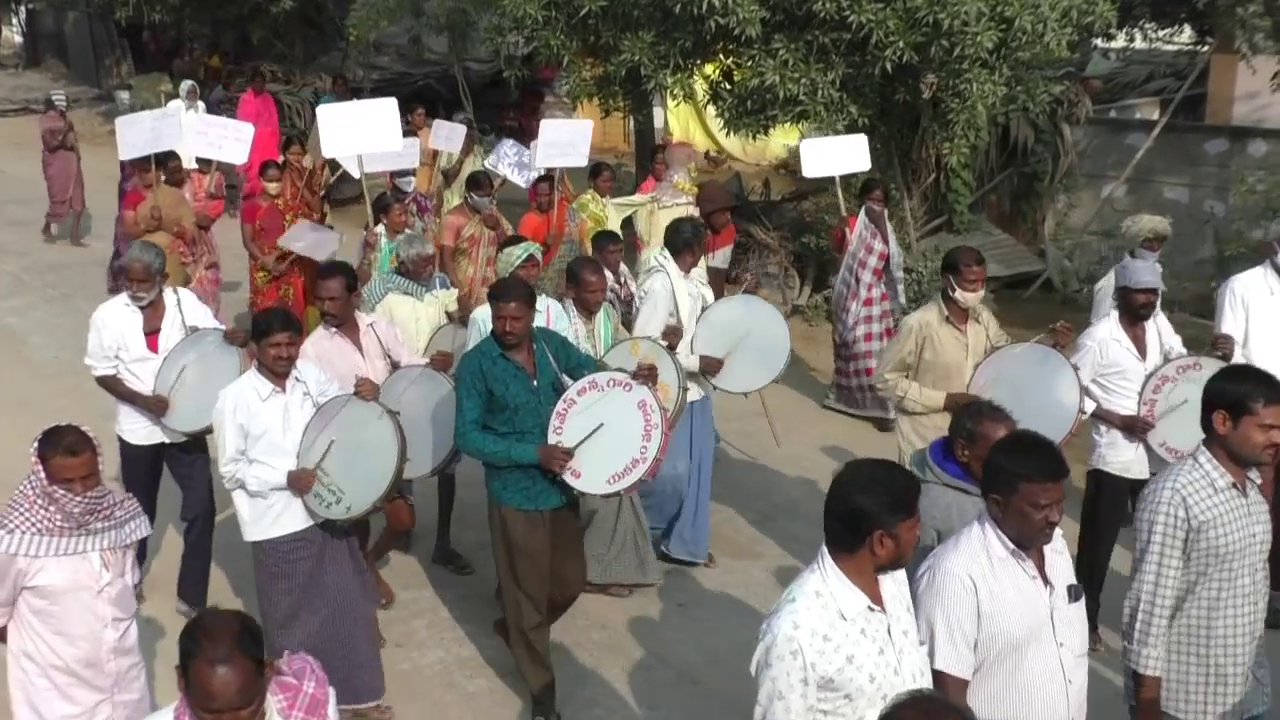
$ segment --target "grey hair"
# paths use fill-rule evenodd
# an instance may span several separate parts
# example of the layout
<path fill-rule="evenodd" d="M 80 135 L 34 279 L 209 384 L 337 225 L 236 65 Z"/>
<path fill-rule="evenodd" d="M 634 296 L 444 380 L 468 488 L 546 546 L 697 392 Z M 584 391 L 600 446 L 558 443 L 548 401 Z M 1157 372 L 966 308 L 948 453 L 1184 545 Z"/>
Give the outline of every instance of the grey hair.
<path fill-rule="evenodd" d="M 164 250 L 154 243 L 144 240 L 137 240 L 132 242 L 124 255 L 122 264 L 126 267 L 134 265 L 146 267 L 156 277 L 162 277 L 166 274 L 167 260 Z"/>
<path fill-rule="evenodd" d="M 408 263 L 435 256 L 436 251 L 432 242 L 428 240 L 420 234 L 412 232 L 406 232 L 396 239 L 396 254 L 399 262 Z"/>

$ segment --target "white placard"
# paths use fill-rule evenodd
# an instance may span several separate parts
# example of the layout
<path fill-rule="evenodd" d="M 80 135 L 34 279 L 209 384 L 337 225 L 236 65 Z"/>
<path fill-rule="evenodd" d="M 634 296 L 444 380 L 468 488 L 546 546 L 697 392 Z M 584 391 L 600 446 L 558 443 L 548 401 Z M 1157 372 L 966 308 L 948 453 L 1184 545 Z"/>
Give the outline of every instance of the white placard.
<path fill-rule="evenodd" d="M 505 139 L 499 142 L 487 159 L 484 164 L 486 168 L 508 179 L 523 188 L 527 189 L 532 186 L 533 182 L 541 173 L 533 164 L 533 159 L 531 150 L 512 139 Z"/>
<path fill-rule="evenodd" d="M 403 132 L 398 102 L 394 97 L 384 97 L 323 104 L 316 107 L 316 118 L 322 155 L 326 158 L 337 158 L 380 153 L 397 152 L 402 146 Z"/>
<path fill-rule="evenodd" d="M 463 147 L 468 131 L 468 126 L 455 122 L 438 119 L 432 122 L 428 143 L 429 148 L 439 151 L 459 154 Z"/>
<path fill-rule="evenodd" d="M 296 254 L 321 262 L 334 259 L 341 245 L 343 236 L 338 232 L 326 226 L 311 222 L 304 221 L 293 224 L 279 239 L 279 245 Z"/>
<path fill-rule="evenodd" d="M 594 129 L 594 121 L 589 119 L 547 119 L 540 120 L 536 146 L 532 149 L 535 167 L 547 169 L 586 167 L 590 161 L 591 146 Z"/>
<path fill-rule="evenodd" d="M 801 139 L 799 148 L 802 175 L 807 178 L 827 178 L 862 173 L 871 169 L 872 165 L 868 138 L 864 133 Z"/>
<path fill-rule="evenodd" d="M 179 150 L 183 145 L 183 127 L 180 108 L 161 108 L 118 116 L 114 121 L 118 159 L 125 161 L 152 155 L 161 152 Z"/>
<path fill-rule="evenodd" d="M 421 164 L 421 141 L 417 136 L 403 138 L 401 148 L 393 152 L 367 154 L 359 156 L 365 173 L 388 173 L 405 170 L 415 169 Z M 338 161 L 348 174 L 357 179 L 361 178 L 360 162 L 354 157 L 339 157 Z"/>
<path fill-rule="evenodd" d="M 246 122 L 205 113 L 191 114 L 184 125 L 184 142 L 186 153 L 197 158 L 209 159 L 234 165 L 242 165 L 248 162 L 255 131 L 254 125 Z"/>

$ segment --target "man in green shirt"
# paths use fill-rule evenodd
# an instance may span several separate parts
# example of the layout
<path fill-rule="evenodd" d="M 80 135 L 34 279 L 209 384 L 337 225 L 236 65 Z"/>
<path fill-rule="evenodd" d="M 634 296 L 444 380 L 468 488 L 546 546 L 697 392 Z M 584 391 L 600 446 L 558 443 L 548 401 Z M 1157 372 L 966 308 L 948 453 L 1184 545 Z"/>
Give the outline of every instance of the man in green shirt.
<path fill-rule="evenodd" d="M 533 326 L 537 293 L 523 278 L 511 275 L 492 283 L 487 297 L 492 313 L 492 331 L 461 358 L 456 371 L 457 409 L 455 436 L 458 451 L 483 463 L 489 497 L 489 522 L 503 614 L 494 627 L 510 648 L 532 696 L 533 720 L 557 720 L 554 675 L 550 660 L 550 628 L 574 603 L 586 584 L 583 532 L 575 494 L 559 477 L 573 456 L 572 450 L 546 442 L 551 413 L 569 383 L 601 369 L 595 359 L 577 349 L 570 340 L 552 330 Z M 633 377 L 651 386 L 657 380 L 655 366 L 638 367 Z"/>

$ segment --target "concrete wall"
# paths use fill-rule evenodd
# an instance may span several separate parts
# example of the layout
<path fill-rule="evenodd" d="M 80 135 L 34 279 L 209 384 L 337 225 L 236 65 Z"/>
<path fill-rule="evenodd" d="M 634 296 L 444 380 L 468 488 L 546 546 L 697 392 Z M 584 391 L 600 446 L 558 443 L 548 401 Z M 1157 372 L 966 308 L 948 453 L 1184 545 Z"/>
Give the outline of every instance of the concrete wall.
<path fill-rule="evenodd" d="M 1060 203 L 1055 235 L 1077 281 L 1089 284 L 1103 273 L 1130 247 L 1117 236 L 1122 219 L 1139 212 L 1170 216 L 1175 232 L 1163 255 L 1169 301 L 1184 310 L 1203 313 L 1208 308 L 1215 285 L 1215 239 L 1230 231 L 1231 196 L 1243 173 L 1262 171 L 1280 174 L 1280 130 L 1168 122 L 1124 183 L 1116 187 L 1104 203 L 1102 196 L 1118 179 L 1154 128 L 1155 121 L 1097 117 L 1075 131 L 1078 179 Z"/>

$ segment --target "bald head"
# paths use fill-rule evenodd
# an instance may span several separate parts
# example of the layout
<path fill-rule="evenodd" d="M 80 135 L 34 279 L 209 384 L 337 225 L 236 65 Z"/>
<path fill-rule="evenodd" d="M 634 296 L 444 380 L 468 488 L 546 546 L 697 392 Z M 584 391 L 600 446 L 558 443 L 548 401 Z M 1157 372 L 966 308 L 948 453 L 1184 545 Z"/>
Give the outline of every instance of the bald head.
<path fill-rule="evenodd" d="M 179 663 L 177 669 L 179 688 L 197 718 L 245 713 L 250 717 L 265 704 L 271 672 L 266 656 L 263 630 L 256 620 L 242 611 L 214 608 L 207 608 L 199 612 L 188 622 L 179 635 Z"/>

